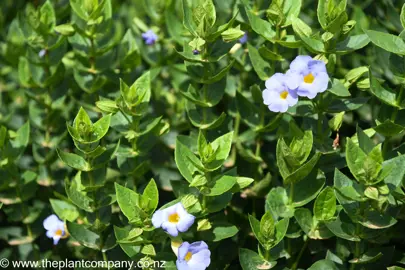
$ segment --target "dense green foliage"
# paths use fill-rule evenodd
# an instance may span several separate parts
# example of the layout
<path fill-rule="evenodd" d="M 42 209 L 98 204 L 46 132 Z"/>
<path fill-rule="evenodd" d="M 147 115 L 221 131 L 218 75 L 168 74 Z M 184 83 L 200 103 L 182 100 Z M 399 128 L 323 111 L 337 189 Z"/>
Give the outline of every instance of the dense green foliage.
<path fill-rule="evenodd" d="M 166 261 L 164 269 L 176 269 L 177 249 L 182 242 L 205 241 L 211 253 L 209 269 L 404 269 L 405 261 L 405 145 L 403 141 L 405 126 L 405 4 L 395 0 L 362 1 L 330 0 L 26 0 L 2 0 L 0 16 L 0 240 L 2 247 L 0 257 L 12 260 L 103 260 Z M 312 99 L 300 96 L 298 103 L 279 114 L 264 104 L 262 92 L 268 85 L 264 83 L 276 73 L 285 73 L 297 55 L 308 55 L 325 63 L 329 80 L 327 90 Z M 183 205 L 187 213 L 195 217 L 185 229 L 175 229 L 176 236 L 153 218 L 165 214 L 172 205 Z M 54 246 L 42 223 L 52 213 L 65 223 Z M 176 213 L 165 217 L 174 224 L 184 216 Z M 188 263 L 191 253 L 182 259 Z"/>

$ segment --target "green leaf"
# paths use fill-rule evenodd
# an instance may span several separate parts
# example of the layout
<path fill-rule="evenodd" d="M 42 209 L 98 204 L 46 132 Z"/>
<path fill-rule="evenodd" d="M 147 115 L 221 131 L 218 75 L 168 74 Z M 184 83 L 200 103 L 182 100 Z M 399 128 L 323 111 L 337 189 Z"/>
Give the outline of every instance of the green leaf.
<path fill-rule="evenodd" d="M 358 50 L 368 45 L 370 41 L 369 37 L 368 36 L 364 34 L 359 34 L 361 35 L 356 35 L 350 36 L 343 41 L 340 42 L 336 44 L 336 48 L 335 49 L 337 54 L 343 54 L 352 52 L 356 50 Z"/>
<path fill-rule="evenodd" d="M 294 207 L 290 204 L 289 203 L 289 198 L 285 189 L 281 187 L 277 187 L 272 189 L 271 190 L 267 196 L 266 201 L 266 211 L 272 210 L 271 211 L 272 213 L 282 217 L 292 217 L 294 214 Z"/>
<path fill-rule="evenodd" d="M 270 41 L 274 38 L 276 34 L 274 30 L 273 31 L 273 27 L 269 22 L 262 19 L 254 14 L 252 10 L 249 10 L 246 6 L 245 8 L 241 10 L 243 16 L 245 14 L 249 21 L 253 31 Z"/>
<path fill-rule="evenodd" d="M 391 137 L 399 134 L 403 132 L 405 128 L 404 126 L 399 125 L 388 119 L 386 119 L 383 123 L 377 122 L 377 126 L 375 127 L 374 128 L 375 131 L 382 135 L 387 137 Z"/>
<path fill-rule="evenodd" d="M 381 48 L 389 52 L 390 52 L 401 55 L 405 55 L 405 43 L 403 39 L 397 36 L 390 34 L 376 31 L 372 30 L 364 30 L 370 39 L 372 43 Z"/>
<path fill-rule="evenodd" d="M 116 102 L 112 100 L 104 99 L 96 102 L 96 106 L 102 111 L 106 113 L 114 113 L 118 112 L 119 109 Z"/>
<path fill-rule="evenodd" d="M 111 114 L 108 114 L 97 121 L 93 126 L 93 139 L 94 141 L 98 141 L 99 140 L 105 136 L 109 129 L 111 118 Z"/>
<path fill-rule="evenodd" d="M 235 28 L 230 28 L 220 34 L 225 42 L 229 42 L 236 41 L 242 37 L 245 33 L 245 32 L 240 29 L 240 25 L 239 25 Z"/>
<path fill-rule="evenodd" d="M 268 48 L 265 46 L 261 46 L 258 51 L 259 51 L 260 55 L 264 58 L 268 60 L 275 61 L 283 61 L 285 60 L 283 56 L 277 53 L 272 51 Z"/>
<path fill-rule="evenodd" d="M 312 29 L 304 22 L 301 19 L 297 18 L 293 18 L 292 21 L 292 25 L 294 32 L 298 34 L 299 37 L 310 37 L 312 34 Z"/>
<path fill-rule="evenodd" d="M 324 260 L 320 260 L 314 263 L 308 270 L 326 270 L 324 269 L 333 270 L 339 270 L 339 269 L 335 264 L 335 263 L 329 260 L 325 259 Z"/>
<path fill-rule="evenodd" d="M 54 29 L 57 33 L 59 33 L 64 36 L 73 36 L 75 34 L 75 30 L 73 26 L 70 24 L 60 24 L 62 25 L 55 26 Z"/>
<path fill-rule="evenodd" d="M 337 79 L 334 78 L 332 84 L 332 86 L 328 91 L 332 93 L 337 96 L 342 97 L 347 97 L 351 96 L 351 95 L 346 86 L 341 82 Z"/>
<path fill-rule="evenodd" d="M 151 244 L 147 244 L 143 246 L 141 250 L 141 253 L 145 255 L 156 256 L 156 252 L 154 246 Z"/>
<path fill-rule="evenodd" d="M 127 218 L 130 222 L 138 220 L 140 216 L 140 214 L 138 210 L 135 206 L 139 206 L 140 196 L 139 194 L 132 190 L 115 183 L 115 186 L 117 201 L 120 208 L 123 213 Z"/>
<path fill-rule="evenodd" d="M 237 234 L 239 230 L 236 226 L 226 222 L 218 221 L 214 221 L 211 223 L 212 227 L 211 229 L 199 232 L 200 237 L 205 240 L 207 241 L 218 242 L 224 239 L 226 239 L 232 237 Z"/>
<path fill-rule="evenodd" d="M 405 27 L 405 4 L 404 4 L 401 9 L 400 18 L 401 24 L 404 29 Z"/>
<path fill-rule="evenodd" d="M 356 234 L 356 226 L 350 219 L 344 211 L 340 211 L 339 215 L 338 215 L 337 219 L 325 223 L 325 224 L 330 231 L 335 235 L 340 238 L 342 238 L 351 241 L 355 241 L 359 242 L 361 241 L 360 237 Z"/>
<path fill-rule="evenodd" d="M 315 199 L 314 210 L 314 215 L 317 220 L 326 221 L 333 219 L 336 211 L 336 200 L 333 188 L 329 187 L 326 187 L 318 196 L 316 200 Z"/>
<path fill-rule="evenodd" d="M 293 207 L 299 207 L 305 205 L 314 199 L 322 189 L 325 183 L 325 176 L 323 172 L 319 170 L 313 170 L 309 175 L 302 180 L 295 184 L 294 183 L 294 187 L 289 186 L 287 189 L 287 194 L 291 194 L 292 202 Z"/>
<path fill-rule="evenodd" d="M 300 181 L 306 177 L 315 167 L 322 154 L 318 152 L 319 153 L 314 154 L 310 160 L 296 170 L 290 174 L 285 178 L 284 179 L 284 184 L 287 185 L 292 183 L 296 183 Z"/>
<path fill-rule="evenodd" d="M 193 181 L 193 177 L 196 173 L 203 174 L 203 172 L 196 166 L 194 164 L 191 160 L 195 160 L 196 163 L 199 163 L 199 161 L 192 151 L 188 148 L 186 143 L 187 137 L 183 136 L 179 136 L 176 138 L 175 157 L 175 161 L 178 168 L 182 176 L 190 183 Z"/>
<path fill-rule="evenodd" d="M 361 149 L 360 147 L 353 143 L 354 142 L 350 139 L 347 140 L 346 153 L 346 158 L 347 164 L 350 170 L 355 177 L 360 181 L 361 178 L 361 181 L 366 180 L 361 177 L 363 169 L 364 162 L 367 156 Z"/>
<path fill-rule="evenodd" d="M 286 235 L 289 224 L 289 218 L 284 218 L 276 223 L 276 241 L 271 244 L 274 246 L 275 246 L 281 242 L 285 236 Z"/>
<path fill-rule="evenodd" d="M 43 5 L 40 10 L 40 22 L 47 27 L 48 32 L 49 31 L 55 27 L 56 21 L 55 12 L 53 7 L 50 1 L 48 0 L 43 4 Z"/>
<path fill-rule="evenodd" d="M 121 228 L 114 226 L 114 234 L 117 240 L 117 241 L 124 252 L 131 258 L 133 257 L 140 252 L 141 247 L 133 244 L 132 243 L 128 244 L 124 243 L 120 243 L 120 240 L 126 239 L 129 235 L 130 231 L 127 230 L 123 228 Z"/>
<path fill-rule="evenodd" d="M 328 121 L 328 124 L 330 128 L 334 131 L 338 131 L 342 125 L 343 119 L 345 112 L 341 112 L 337 114 L 334 117 Z"/>
<path fill-rule="evenodd" d="M 219 117 L 210 110 L 206 111 L 208 110 L 205 108 L 200 108 L 196 106 L 192 102 L 188 101 L 187 101 L 186 105 L 187 113 L 189 119 L 192 124 L 200 129 L 212 129 L 216 128 L 222 124 L 226 117 L 226 115 L 223 111 Z"/>
<path fill-rule="evenodd" d="M 328 25 L 328 18 L 327 20 L 328 14 L 327 5 L 328 1 L 326 0 L 319 0 L 318 3 L 317 10 L 317 14 L 318 20 L 320 24 L 323 29 L 326 29 Z"/>
<path fill-rule="evenodd" d="M 399 108 L 400 107 L 398 103 L 397 102 L 397 93 L 395 93 L 392 89 L 388 88 L 383 88 L 379 82 L 372 74 L 371 70 L 369 71 L 370 85 L 370 92 L 376 97 L 380 100 L 388 105 Z"/>
<path fill-rule="evenodd" d="M 82 245 L 89 248 L 97 250 L 101 250 L 102 246 L 101 245 L 101 240 L 99 235 L 92 231 L 86 228 L 84 225 L 71 222 L 67 222 L 67 228 L 71 236 Z"/>
<path fill-rule="evenodd" d="M 154 212 L 158 205 L 159 198 L 159 194 L 158 189 L 156 183 L 152 178 L 145 188 L 142 195 L 141 196 L 141 205 L 142 209 L 146 210 L 146 212 L 150 213 L 150 214 Z"/>
<path fill-rule="evenodd" d="M 183 24 L 185 28 L 189 30 L 190 33 L 194 36 L 198 36 L 196 29 L 197 27 L 192 17 L 192 15 L 190 12 L 191 9 L 188 7 L 187 0 L 182 0 L 183 14 Z"/>
<path fill-rule="evenodd" d="M 75 206 L 65 201 L 54 199 L 50 199 L 50 201 L 52 208 L 56 214 L 60 219 L 65 220 L 72 222 L 76 220 L 79 216 L 79 212 Z"/>
<path fill-rule="evenodd" d="M 253 251 L 248 249 L 240 248 L 239 251 L 239 259 L 241 266 L 243 270 L 262 269 L 270 269 L 276 265 L 277 263 L 276 261 L 272 262 L 269 262 L 263 259 L 260 255 Z"/>
<path fill-rule="evenodd" d="M 309 156 L 313 146 L 313 135 L 311 130 L 306 130 L 303 132 L 297 128 L 297 132 L 294 137 L 290 145 L 290 148 L 296 160 L 301 164 L 302 164 L 306 161 Z"/>
<path fill-rule="evenodd" d="M 357 127 L 357 137 L 359 146 L 363 151 L 366 154 L 368 154 L 374 149 L 375 145 L 374 143 L 368 135 L 358 126 Z"/>
<path fill-rule="evenodd" d="M 125 102 L 129 108 L 138 105 L 142 103 L 149 102 L 151 93 L 151 80 L 150 71 L 146 72 L 141 76 L 128 88 L 122 80 L 121 81 L 121 86 L 120 88 L 122 97 L 123 97 Z"/>
<path fill-rule="evenodd" d="M 370 249 L 372 250 L 368 250 L 365 254 L 364 252 L 359 258 L 354 258 L 349 261 L 350 263 L 355 264 L 366 264 L 371 263 L 378 260 L 379 258 L 383 256 L 383 254 L 379 251 L 376 249 Z"/>
<path fill-rule="evenodd" d="M 260 221 L 258 220 L 253 216 L 249 214 L 248 213 L 248 217 L 249 221 L 252 231 L 256 238 L 259 242 L 260 244 L 264 246 L 266 244 L 266 240 L 263 236 L 260 230 L 261 230 L 260 225 Z"/>
<path fill-rule="evenodd" d="M 71 182 L 70 184 L 67 178 L 65 180 L 65 189 L 66 193 L 71 201 L 77 206 L 82 209 L 88 212 L 93 212 L 94 210 L 92 206 L 94 200 L 87 196 L 85 192 L 84 192 L 79 189 L 81 182 L 80 184 L 81 178 L 81 172 L 79 171 Z"/>
<path fill-rule="evenodd" d="M 218 196 L 230 190 L 237 182 L 237 178 L 232 176 L 227 175 L 223 175 L 218 178 L 213 180 L 213 183 L 208 183 L 209 191 L 204 195 L 209 196 Z"/>
<path fill-rule="evenodd" d="M 275 231 L 275 223 L 272 215 L 270 212 L 266 212 L 262 217 L 260 221 L 260 232 L 263 237 L 270 240 L 273 240 L 274 237 L 276 232 Z"/>
<path fill-rule="evenodd" d="M 215 153 L 215 159 L 211 162 L 207 164 L 205 164 L 205 168 L 209 170 L 215 170 L 221 167 L 222 165 L 228 157 L 232 146 L 233 136 L 233 131 L 220 136 L 211 143 L 213 149 L 217 149 Z"/>
<path fill-rule="evenodd" d="M 235 184 L 230 191 L 233 193 L 234 193 L 238 192 L 247 187 L 252 183 L 254 182 L 254 179 L 245 177 L 236 177 L 236 182 Z"/>
<path fill-rule="evenodd" d="M 312 215 L 310 210 L 306 208 L 300 208 L 295 210 L 294 215 L 295 218 L 302 229 L 306 234 L 309 234 L 312 229 L 313 225 L 313 220 Z"/>
<path fill-rule="evenodd" d="M 64 152 L 58 148 L 56 149 L 59 157 L 65 164 L 77 170 L 82 171 L 91 171 L 92 169 L 90 164 L 82 157 L 76 154 Z"/>

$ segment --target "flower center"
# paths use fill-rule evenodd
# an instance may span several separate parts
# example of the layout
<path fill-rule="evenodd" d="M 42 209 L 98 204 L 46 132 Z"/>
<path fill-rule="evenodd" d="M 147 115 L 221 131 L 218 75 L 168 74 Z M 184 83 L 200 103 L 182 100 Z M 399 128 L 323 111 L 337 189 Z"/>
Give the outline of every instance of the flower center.
<path fill-rule="evenodd" d="M 192 253 L 191 252 L 187 252 L 187 253 L 184 259 L 188 262 L 192 257 Z"/>
<path fill-rule="evenodd" d="M 169 215 L 168 220 L 170 221 L 168 222 L 174 223 L 178 223 L 180 219 L 179 215 L 176 213 Z"/>
<path fill-rule="evenodd" d="M 312 84 L 315 78 L 312 73 L 310 73 L 304 77 L 304 82 L 310 84 Z"/>
<path fill-rule="evenodd" d="M 280 98 L 282 99 L 286 99 L 288 95 L 288 91 L 284 91 L 280 93 Z"/>
<path fill-rule="evenodd" d="M 56 236 L 62 236 L 63 233 L 61 229 L 58 229 L 55 233 Z"/>

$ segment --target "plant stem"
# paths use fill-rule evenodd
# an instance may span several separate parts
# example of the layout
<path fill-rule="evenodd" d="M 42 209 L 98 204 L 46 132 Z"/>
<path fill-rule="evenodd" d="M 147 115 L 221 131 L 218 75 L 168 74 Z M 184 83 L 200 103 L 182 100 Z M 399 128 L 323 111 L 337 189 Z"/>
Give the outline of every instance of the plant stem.
<path fill-rule="evenodd" d="M 294 270 L 296 270 L 298 266 L 300 260 L 307 246 L 309 241 L 309 237 L 307 237 L 297 257 L 291 269 Z"/>
<path fill-rule="evenodd" d="M 355 243 L 355 250 L 354 257 L 355 259 L 359 257 L 360 251 L 360 243 L 361 242 L 357 241 Z M 360 226 L 358 222 L 356 225 L 356 235 L 358 235 L 360 228 Z M 350 269 L 350 270 L 354 270 L 356 268 L 356 264 L 351 264 Z"/>
<path fill-rule="evenodd" d="M 103 260 L 106 262 L 108 262 L 108 258 L 106 252 L 102 252 Z"/>

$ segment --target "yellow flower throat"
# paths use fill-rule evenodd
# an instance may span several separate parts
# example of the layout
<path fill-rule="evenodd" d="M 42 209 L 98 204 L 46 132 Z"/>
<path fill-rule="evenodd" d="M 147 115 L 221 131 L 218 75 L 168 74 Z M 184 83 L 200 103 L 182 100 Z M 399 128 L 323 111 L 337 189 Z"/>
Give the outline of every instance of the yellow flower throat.
<path fill-rule="evenodd" d="M 284 91 L 280 93 L 280 98 L 282 99 L 286 99 L 288 95 L 288 91 Z"/>
<path fill-rule="evenodd" d="M 185 257 L 184 259 L 187 261 L 189 261 L 191 259 L 192 255 L 192 253 L 190 252 L 188 252 Z"/>
<path fill-rule="evenodd" d="M 310 84 L 312 84 L 315 78 L 312 73 L 307 74 L 309 75 L 304 76 L 304 82 Z"/>
<path fill-rule="evenodd" d="M 180 219 L 179 215 L 176 213 L 169 215 L 168 220 L 169 222 L 174 223 L 178 223 Z"/>

